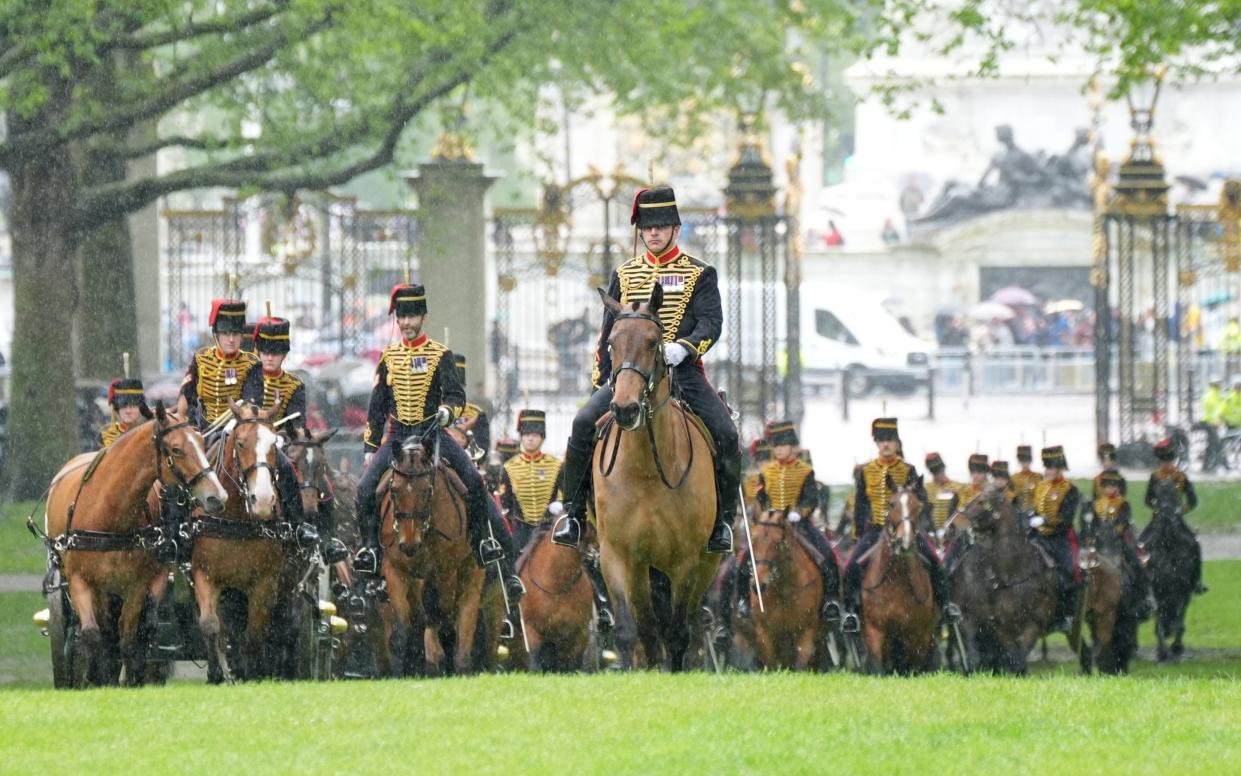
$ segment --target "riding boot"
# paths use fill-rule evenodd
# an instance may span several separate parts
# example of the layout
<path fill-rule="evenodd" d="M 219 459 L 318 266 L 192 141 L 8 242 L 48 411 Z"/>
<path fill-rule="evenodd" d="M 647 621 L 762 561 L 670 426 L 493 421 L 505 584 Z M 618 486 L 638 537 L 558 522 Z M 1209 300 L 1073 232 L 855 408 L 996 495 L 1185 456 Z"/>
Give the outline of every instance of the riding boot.
<path fill-rule="evenodd" d="M 707 553 L 728 554 L 733 552 L 733 533 L 732 528 L 739 498 L 740 466 L 739 455 L 721 452 L 717 465 L 716 477 L 718 486 L 717 495 L 719 508 L 707 545 Z"/>
<path fill-rule="evenodd" d="M 374 575 L 378 573 L 382 555 L 382 549 L 380 543 L 380 522 L 379 517 L 375 512 L 361 507 L 358 512 L 358 523 L 363 545 L 355 554 L 353 561 L 354 568 L 359 574 Z"/>
<path fill-rule="evenodd" d="M 838 579 L 838 571 L 834 564 L 826 563 L 821 570 L 823 593 L 823 602 L 821 610 L 824 620 L 830 623 L 834 623 L 840 620 L 842 616 L 842 608 L 838 599 L 840 594 Z"/>
<path fill-rule="evenodd" d="M 496 562 L 501 580 L 506 594 L 504 601 L 506 610 L 504 620 L 501 626 L 500 639 L 507 640 L 514 638 L 518 629 L 520 617 L 518 607 L 525 592 L 525 588 L 516 572 L 513 559 L 510 553 L 502 553 Z"/>
<path fill-rule="evenodd" d="M 1194 583 L 1193 594 L 1204 594 L 1209 590 L 1202 580 L 1202 553 L 1201 546 L 1195 539 L 1194 546 L 1194 557 L 1192 566 L 1193 572 Z"/>
<path fill-rule="evenodd" d="M 576 547 L 581 539 L 582 524 L 586 517 L 586 508 L 589 491 L 589 481 L 592 446 L 576 445 L 570 436 L 561 468 L 562 483 L 565 495 L 564 512 L 557 520 L 553 528 L 552 542 L 563 546 Z"/>
<path fill-rule="evenodd" d="M 859 564 L 853 563 L 846 567 L 843 588 L 843 603 L 846 611 L 841 623 L 842 630 L 847 633 L 856 633 L 860 631 L 861 589 L 861 582 L 862 570 Z"/>
<path fill-rule="evenodd" d="M 592 549 L 583 555 L 582 560 L 583 569 L 593 589 L 596 610 L 597 614 L 596 625 L 598 632 L 603 633 L 610 631 L 615 626 L 615 617 L 612 611 L 608 592 L 600 565 L 598 549 Z"/>
<path fill-rule="evenodd" d="M 930 565 L 930 572 L 932 580 L 933 594 L 937 607 L 942 613 L 944 620 L 949 623 L 956 622 L 960 617 L 960 611 L 956 604 L 951 601 L 948 588 L 947 578 L 941 565 L 936 563 Z"/>

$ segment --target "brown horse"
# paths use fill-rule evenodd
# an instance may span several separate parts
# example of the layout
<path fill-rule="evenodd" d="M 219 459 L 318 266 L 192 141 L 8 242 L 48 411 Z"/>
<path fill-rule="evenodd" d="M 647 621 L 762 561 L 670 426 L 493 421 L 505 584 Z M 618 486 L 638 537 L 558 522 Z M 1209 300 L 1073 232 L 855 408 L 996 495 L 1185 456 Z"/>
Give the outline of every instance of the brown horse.
<path fill-rule="evenodd" d="M 452 469 L 442 464 L 436 466 L 424 443 L 412 437 L 403 445 L 394 447 L 391 469 L 380 482 L 380 538 L 384 551 L 383 570 L 393 615 L 385 624 L 388 667 L 392 675 L 466 673 L 476 670 L 474 643 L 478 624 L 485 573 L 476 563 L 468 542 L 463 487 Z"/>
<path fill-rule="evenodd" d="M 594 452 L 592 468 L 594 503 L 600 541 L 602 567 L 617 615 L 616 639 L 624 668 L 662 664 L 672 671 L 683 671 L 702 599 L 719 565 L 719 557 L 704 552 L 718 506 L 710 441 L 680 402 L 672 400 L 670 375 L 663 356 L 663 327 L 658 314 L 664 296 L 656 283 L 649 302 L 626 308 L 600 290 L 603 302 L 615 320 L 608 342 L 616 368 L 611 380 L 614 390 L 611 406 L 614 423 Z"/>
<path fill-rule="evenodd" d="M 524 666 L 531 671 L 550 671 L 569 672 L 582 669 L 590 642 L 590 626 L 593 610 L 593 590 L 583 571 L 581 558 L 577 552 L 558 547 L 550 541 L 550 526 L 544 525 L 537 529 L 519 563 L 519 574 L 527 592 L 522 601 L 523 617 L 529 648 L 528 652 L 521 638 L 515 639 L 511 661 L 514 666 Z"/>
<path fill-rule="evenodd" d="M 892 489 L 893 494 L 882 536 L 875 546 L 862 580 L 863 628 L 871 672 L 904 674 L 929 670 L 934 667 L 938 614 L 934 599 L 930 573 L 917 551 L 914 523 L 922 507 L 915 495 L 915 483 L 911 482 Z"/>
<path fill-rule="evenodd" d="M 208 681 L 214 684 L 223 682 L 229 669 L 240 678 L 255 678 L 270 675 L 272 668 L 267 642 L 273 609 L 278 599 L 286 562 L 285 544 L 290 540 L 290 526 L 277 518 L 275 481 L 277 436 L 268 411 L 230 402 L 234 426 L 224 439 L 217 452 L 220 477 L 229 495 L 227 510 L 218 518 L 197 515 L 190 521 L 190 533 L 195 537 L 191 560 L 193 588 L 208 659 Z M 240 620 L 222 625 L 220 603 L 224 591 L 231 590 L 245 596 L 244 636 L 238 633 Z M 225 649 L 231 640 L 235 665 L 230 665 Z"/>
<path fill-rule="evenodd" d="M 1055 571 L 1027 538 L 1026 529 L 1015 508 L 998 489 L 989 488 L 951 519 L 957 530 L 957 541 L 968 541 L 966 531 L 972 531 L 974 543 L 949 572 L 955 600 L 962 612 L 959 628 L 964 641 L 970 670 L 1023 675 L 1027 673 L 1027 656 L 1052 623 L 1057 600 Z"/>
<path fill-rule="evenodd" d="M 209 512 L 220 512 L 229 498 L 207 461 L 202 437 L 192 426 L 157 404 L 153 418 L 122 435 L 105 451 L 80 455 L 68 462 L 51 482 L 46 509 L 46 528 L 68 583 L 69 596 L 81 626 L 80 665 L 73 670 L 77 686 L 117 682 L 114 658 L 106 653 L 101 625 L 117 636 L 127 685 L 143 683 L 147 645 L 139 637 L 139 621 L 145 609 L 152 612 L 167 586 L 167 571 L 151 553 L 151 522 L 145 500 L 154 483 L 182 487 Z M 114 630 L 109 615 L 113 598 L 120 601 L 119 621 Z"/>
<path fill-rule="evenodd" d="M 1137 648 L 1138 620 L 1134 612 L 1132 586 L 1127 584 L 1120 538 L 1110 526 L 1104 525 L 1095 528 L 1087 563 L 1083 571 L 1086 575 L 1083 606 L 1085 623 L 1090 629 L 1089 644 L 1083 639 L 1081 645 L 1073 644 L 1079 651 L 1082 672 L 1089 674 L 1096 668 L 1102 673 L 1109 674 L 1128 673 L 1130 661 Z"/>
<path fill-rule="evenodd" d="M 750 591 L 755 649 L 762 667 L 774 669 L 804 670 L 821 665 L 826 635 L 820 612 L 823 593 L 821 572 L 797 537 L 793 525 L 788 520 L 788 510 L 769 510 L 762 518 L 755 521 L 752 542 L 758 582 L 763 589 L 764 607 L 760 608 L 756 590 Z"/>

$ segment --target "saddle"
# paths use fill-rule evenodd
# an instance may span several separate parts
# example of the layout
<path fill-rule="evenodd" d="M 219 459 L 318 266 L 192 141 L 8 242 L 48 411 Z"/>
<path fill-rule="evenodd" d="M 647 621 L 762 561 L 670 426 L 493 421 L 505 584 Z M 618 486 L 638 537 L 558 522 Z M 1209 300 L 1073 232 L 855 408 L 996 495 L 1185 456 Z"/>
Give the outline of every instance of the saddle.
<path fill-rule="evenodd" d="M 821 569 L 826 561 L 825 557 L 811 541 L 799 533 L 793 532 L 798 543 L 805 550 L 816 567 Z"/>

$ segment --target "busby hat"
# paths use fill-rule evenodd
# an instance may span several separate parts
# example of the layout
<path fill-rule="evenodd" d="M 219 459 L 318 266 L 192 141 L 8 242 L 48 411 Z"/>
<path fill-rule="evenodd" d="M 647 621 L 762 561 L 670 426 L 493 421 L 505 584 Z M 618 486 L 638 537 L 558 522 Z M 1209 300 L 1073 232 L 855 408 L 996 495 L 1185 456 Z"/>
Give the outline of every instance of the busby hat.
<path fill-rule="evenodd" d="M 1172 440 L 1168 438 L 1164 438 L 1154 445 L 1154 453 L 1156 458 L 1161 461 L 1171 461 L 1176 459 L 1176 450 Z"/>
<path fill-rule="evenodd" d="M 1109 486 L 1121 487 L 1124 483 L 1124 477 L 1119 471 L 1105 471 L 1100 474 L 1099 481 L 1101 486 Z"/>
<path fill-rule="evenodd" d="M 1103 461 L 1116 459 L 1116 446 L 1109 442 L 1104 442 L 1098 445 L 1097 452 L 1099 460 Z"/>
<path fill-rule="evenodd" d="M 770 441 L 765 438 L 756 438 L 750 443 L 749 450 L 751 457 L 755 463 L 761 462 L 770 459 L 772 449 Z"/>
<path fill-rule="evenodd" d="M 110 383 L 107 397 L 109 405 L 116 409 L 126 406 L 140 406 L 145 403 L 144 387 L 142 381 L 136 378 L 117 378 Z"/>
<path fill-rule="evenodd" d="M 214 333 L 244 333 L 246 326 L 246 302 L 242 300 L 228 299 L 213 299 L 208 323 Z"/>
<path fill-rule="evenodd" d="M 937 452 L 931 452 L 926 455 L 925 462 L 928 470 L 933 474 L 939 473 L 945 469 L 945 464 L 941 455 Z"/>
<path fill-rule="evenodd" d="M 794 426 L 791 421 L 783 420 L 768 422 L 765 429 L 765 435 L 770 442 L 772 446 L 781 445 L 791 445 L 795 446 L 799 444 L 798 437 Z"/>
<path fill-rule="evenodd" d="M 996 460 L 991 463 L 991 472 L 993 476 L 1009 479 L 1010 475 L 1008 461 Z"/>
<path fill-rule="evenodd" d="M 276 317 L 263 317 L 256 325 L 253 332 L 253 338 L 255 350 L 260 353 L 288 353 L 290 349 L 290 324 L 288 320 Z"/>
<path fill-rule="evenodd" d="M 990 473 L 990 467 L 988 455 L 975 453 L 969 456 L 968 463 L 968 470 L 972 473 Z"/>
<path fill-rule="evenodd" d="M 899 437 L 896 418 L 877 418 L 872 423 L 872 437 L 875 442 L 887 440 L 899 440 Z"/>
<path fill-rule="evenodd" d="M 532 433 L 537 433 L 546 437 L 546 415 L 544 411 L 531 409 L 521 409 L 518 414 L 516 427 L 519 434 Z"/>
<path fill-rule="evenodd" d="M 674 190 L 670 187 L 658 187 L 653 189 L 641 189 L 636 193 L 631 214 L 631 223 L 639 229 L 651 227 L 681 225 Z"/>
<path fill-rule="evenodd" d="M 393 286 L 390 296 L 389 314 L 394 314 L 398 316 L 410 316 L 423 315 L 427 314 L 426 294 L 424 286 L 420 284 L 401 283 Z"/>
<path fill-rule="evenodd" d="M 520 446 L 518 441 L 510 438 L 502 438 L 496 442 L 496 451 L 502 461 L 506 461 L 520 451 Z"/>
<path fill-rule="evenodd" d="M 1016 459 L 1022 463 L 1028 463 L 1032 461 L 1032 447 L 1029 445 L 1019 445 L 1016 450 Z"/>
<path fill-rule="evenodd" d="M 1054 468 L 1067 469 L 1067 463 L 1062 446 L 1057 445 L 1043 448 L 1041 454 L 1043 465 L 1048 468 Z"/>

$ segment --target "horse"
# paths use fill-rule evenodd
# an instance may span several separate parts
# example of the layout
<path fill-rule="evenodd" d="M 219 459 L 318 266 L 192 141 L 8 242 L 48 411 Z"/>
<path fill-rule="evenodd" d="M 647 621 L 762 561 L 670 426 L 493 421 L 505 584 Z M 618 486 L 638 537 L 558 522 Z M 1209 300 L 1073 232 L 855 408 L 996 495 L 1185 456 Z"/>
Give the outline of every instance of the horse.
<path fill-rule="evenodd" d="M 590 626 L 593 614 L 593 589 L 582 568 L 582 560 L 577 551 L 560 547 L 551 542 L 549 523 L 537 527 L 518 563 L 519 575 L 527 590 L 522 600 L 523 619 L 528 647 L 518 638 L 512 650 L 512 664 L 533 671 L 571 672 L 584 668 L 591 643 Z"/>
<path fill-rule="evenodd" d="M 871 672 L 908 674 L 930 670 L 934 667 L 939 620 L 933 594 L 931 575 L 917 551 L 917 540 L 914 523 L 922 507 L 915 494 L 917 481 L 889 489 L 892 495 L 882 537 L 868 553 L 871 557 L 862 579 L 863 633 Z"/>
<path fill-rule="evenodd" d="M 613 388 L 609 427 L 592 456 L 593 507 L 596 515 L 602 569 L 617 615 L 616 641 L 624 669 L 662 664 L 674 672 L 683 671 L 702 599 L 718 568 L 719 558 L 704 551 L 718 508 L 710 439 L 682 404 L 672 398 L 671 377 L 663 357 L 663 326 L 658 313 L 663 300 L 662 287 L 655 284 L 649 301 L 626 308 L 599 289 L 599 293 L 614 322 L 608 342 L 616 368 L 611 377 Z"/>
<path fill-rule="evenodd" d="M 756 579 L 764 593 L 764 607 L 759 606 L 757 590 L 745 591 L 749 595 L 755 652 L 761 666 L 770 669 L 805 670 L 822 666 L 826 633 L 820 613 L 823 602 L 823 584 L 820 569 L 796 535 L 793 524 L 788 521 L 789 510 L 772 510 L 753 522 L 752 547 L 757 574 Z"/>
<path fill-rule="evenodd" d="M 141 622 L 154 616 L 156 604 L 168 586 L 167 567 L 157 563 L 151 548 L 156 536 L 145 500 L 154 483 L 181 487 L 209 513 L 219 513 L 230 499 L 207 460 L 203 439 L 190 423 L 165 410 L 161 402 L 153 413 L 144 406 L 147 421 L 124 433 L 105 451 L 79 455 L 66 463 L 51 482 L 47 499 L 45 525 L 55 560 L 61 566 L 68 583 L 69 597 L 80 623 L 79 665 L 73 670 L 76 685 L 116 683 L 122 665 L 127 686 L 144 682 L 147 644 L 153 624 Z M 102 626 L 117 637 L 121 663 L 117 664 L 104 641 Z M 113 630 L 110 616 L 113 598 L 120 599 L 119 620 Z"/>
<path fill-rule="evenodd" d="M 384 549 L 383 572 L 391 605 L 391 617 L 385 618 L 385 664 L 390 675 L 468 673 L 478 669 L 475 636 L 480 617 L 485 572 L 476 562 L 468 541 L 463 484 L 448 466 L 436 463 L 424 440 L 414 437 L 394 448 L 392 466 L 380 483 L 380 540 Z"/>
<path fill-rule="evenodd" d="M 1137 633 L 1139 622 L 1135 614 L 1134 586 L 1127 582 L 1121 543 L 1123 539 L 1109 526 L 1095 523 L 1088 562 L 1085 567 L 1086 581 L 1084 607 L 1084 619 L 1090 630 L 1089 644 L 1083 638 L 1078 648 L 1082 672 L 1088 674 L 1095 668 L 1106 674 L 1128 673 L 1130 662 L 1137 648 Z"/>
<path fill-rule="evenodd" d="M 208 683 L 221 684 L 229 673 L 244 679 L 269 676 L 274 668 L 267 642 L 274 607 L 279 599 L 286 561 L 285 546 L 292 536 L 289 524 L 278 520 L 276 506 L 278 500 L 275 484 L 277 457 L 277 433 L 270 421 L 270 411 L 229 401 L 232 427 L 215 451 L 221 479 L 229 495 L 227 509 L 218 517 L 192 516 L 188 532 L 194 537 L 191 564 L 192 587 L 198 610 L 198 623 L 208 657 Z M 227 607 L 221 610 L 221 595 L 230 590 Z M 225 651 L 231 645 L 232 661 Z M 244 606 L 236 596 L 245 596 Z"/>
<path fill-rule="evenodd" d="M 966 653 L 968 670 L 1007 674 L 1026 675 L 1029 652 L 1052 624 L 1057 600 L 1055 571 L 1037 547 L 1029 541 L 1017 510 L 998 488 L 988 488 L 953 517 L 951 522 L 958 528 L 956 541 L 969 541 L 972 533 L 973 544 L 948 572 L 954 599 L 961 611 L 959 626 Z"/>
<path fill-rule="evenodd" d="M 1154 505 L 1151 525 L 1148 529 L 1149 572 L 1154 596 L 1156 600 L 1155 631 L 1157 642 L 1157 659 L 1162 663 L 1182 657 L 1186 612 L 1192 597 L 1194 582 L 1194 567 L 1197 556 L 1196 539 L 1184 520 L 1180 496 L 1172 480 L 1156 480 L 1153 492 Z"/>

